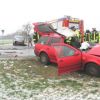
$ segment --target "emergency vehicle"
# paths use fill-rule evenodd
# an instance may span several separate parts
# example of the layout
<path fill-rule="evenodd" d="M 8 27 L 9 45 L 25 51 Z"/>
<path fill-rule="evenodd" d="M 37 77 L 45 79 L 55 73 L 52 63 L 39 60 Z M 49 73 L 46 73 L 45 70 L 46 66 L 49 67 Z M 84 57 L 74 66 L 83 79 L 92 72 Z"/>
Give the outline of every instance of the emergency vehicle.
<path fill-rule="evenodd" d="M 79 37 L 81 41 L 81 43 L 84 39 L 84 24 L 83 20 L 81 20 L 77 18 L 73 18 L 69 16 L 63 16 L 65 17 L 61 18 L 45 22 L 41 22 L 33 23 L 34 27 L 34 34 L 33 39 L 34 37 L 34 42 L 36 43 L 40 37 L 41 36 L 49 34 L 58 34 L 62 35 L 66 37 L 70 36 L 70 33 L 66 31 L 66 33 L 65 31 L 63 35 L 63 32 L 65 29 L 70 29 L 72 27 L 76 27 L 74 28 L 80 32 L 79 36 L 80 34 L 80 37 Z"/>

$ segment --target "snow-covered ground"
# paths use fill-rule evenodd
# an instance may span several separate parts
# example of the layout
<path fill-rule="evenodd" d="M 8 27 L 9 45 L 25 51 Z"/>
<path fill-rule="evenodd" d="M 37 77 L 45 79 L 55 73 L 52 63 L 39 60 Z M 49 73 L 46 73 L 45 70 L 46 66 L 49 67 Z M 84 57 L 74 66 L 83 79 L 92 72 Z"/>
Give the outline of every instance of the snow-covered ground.
<path fill-rule="evenodd" d="M 0 45 L 0 59 L 16 59 L 23 58 L 21 59 L 31 58 L 35 56 L 33 48 L 35 47 L 21 46 L 14 46 L 11 44 L 7 45 Z"/>
<path fill-rule="evenodd" d="M 55 76 L 52 76 L 52 78 L 48 77 L 46 77 L 46 78 L 42 76 L 41 72 L 37 74 L 35 72 L 36 69 L 40 69 L 41 67 L 40 65 L 36 65 L 35 62 L 27 61 L 17 61 L 7 60 L 3 60 L 1 61 L 0 62 L 0 100 L 100 100 L 100 78 L 89 76 L 83 73 L 77 73 L 77 72 L 63 76 L 62 76 L 55 78 Z M 49 71 L 53 68 L 50 68 L 42 66 L 43 68 L 40 70 L 42 71 L 46 71 L 46 73 L 49 69 Z"/>
<path fill-rule="evenodd" d="M 75 72 L 76 73 L 69 74 L 62 76 L 57 76 L 57 68 L 52 65 L 48 66 L 44 66 L 34 60 L 35 55 L 34 54 L 33 47 L 30 48 L 26 46 L 14 46 L 10 44 L 11 45 L 0 45 L 0 100 L 100 100 L 100 78 L 89 76 L 83 73 L 79 73 Z M 23 58 L 19 60 L 11 60 L 12 58 L 16 59 Z M 31 58 L 31 60 L 27 59 L 27 58 Z"/>

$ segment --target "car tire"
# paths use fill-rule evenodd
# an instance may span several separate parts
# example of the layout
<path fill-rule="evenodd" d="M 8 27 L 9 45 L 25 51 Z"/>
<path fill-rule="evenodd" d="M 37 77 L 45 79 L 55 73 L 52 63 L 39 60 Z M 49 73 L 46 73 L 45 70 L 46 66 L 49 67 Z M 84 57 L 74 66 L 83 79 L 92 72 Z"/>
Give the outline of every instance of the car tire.
<path fill-rule="evenodd" d="M 92 63 L 90 63 L 86 65 L 86 70 L 85 68 L 86 73 L 93 76 L 100 77 L 100 66 L 96 65 L 98 64 Z"/>
<path fill-rule="evenodd" d="M 16 46 L 17 45 L 17 41 L 15 41 L 14 45 Z"/>
<path fill-rule="evenodd" d="M 45 65 L 48 65 L 50 62 L 48 55 L 45 53 L 41 53 L 40 56 L 40 62 Z"/>
<path fill-rule="evenodd" d="M 16 40 L 14 43 L 13 41 L 13 45 L 16 46 Z"/>

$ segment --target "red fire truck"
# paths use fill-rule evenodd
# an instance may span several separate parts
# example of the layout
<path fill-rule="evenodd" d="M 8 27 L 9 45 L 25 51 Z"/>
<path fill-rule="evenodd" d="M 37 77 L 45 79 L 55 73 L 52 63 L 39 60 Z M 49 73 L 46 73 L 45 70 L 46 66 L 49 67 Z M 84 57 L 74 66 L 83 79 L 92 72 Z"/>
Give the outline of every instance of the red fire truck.
<path fill-rule="evenodd" d="M 64 27 L 65 28 L 69 28 L 69 29 L 74 26 L 76 29 L 80 31 L 81 35 L 81 41 L 83 41 L 84 35 L 84 24 L 83 20 L 81 20 L 77 18 L 73 18 L 69 16 L 68 16 L 58 19 L 53 20 L 45 22 L 41 22 L 33 23 L 34 27 L 34 41 L 37 42 L 40 36 L 50 34 L 56 34 L 54 33 L 62 35 L 64 34 L 57 32 L 57 30 L 63 28 Z M 67 36 L 66 33 L 65 36 Z"/>

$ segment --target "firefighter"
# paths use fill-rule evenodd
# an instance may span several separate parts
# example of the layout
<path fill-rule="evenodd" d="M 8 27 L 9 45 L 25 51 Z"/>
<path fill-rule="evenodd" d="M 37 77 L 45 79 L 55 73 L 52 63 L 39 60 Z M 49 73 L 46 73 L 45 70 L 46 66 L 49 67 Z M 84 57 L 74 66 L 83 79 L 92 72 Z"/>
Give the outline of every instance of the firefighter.
<path fill-rule="evenodd" d="M 37 42 L 40 36 L 39 35 L 37 32 L 34 32 L 33 37 L 34 43 L 38 43 Z"/>
<path fill-rule="evenodd" d="M 98 41 L 100 44 L 100 32 L 98 32 Z"/>
<path fill-rule="evenodd" d="M 28 47 L 32 47 L 32 38 L 29 34 L 28 37 Z"/>
<path fill-rule="evenodd" d="M 97 32 L 97 36 L 96 37 L 97 43 L 100 43 L 100 32 Z"/>
<path fill-rule="evenodd" d="M 91 34 L 90 30 L 86 30 L 85 35 L 85 41 L 90 41 Z"/>
<path fill-rule="evenodd" d="M 73 37 L 71 39 L 71 45 L 76 48 L 80 48 L 81 44 L 77 36 Z"/>
<path fill-rule="evenodd" d="M 96 37 L 98 37 L 97 34 L 98 34 L 96 28 L 92 28 L 92 39 L 95 43 L 96 41 Z"/>
<path fill-rule="evenodd" d="M 80 40 L 80 31 L 79 30 L 74 27 L 76 26 L 72 26 L 71 29 L 71 30 L 75 32 L 75 36 Z"/>
<path fill-rule="evenodd" d="M 70 29 L 75 32 L 76 30 L 75 26 L 72 26 Z"/>
<path fill-rule="evenodd" d="M 81 40 L 82 36 L 80 35 L 82 35 L 80 31 L 77 29 L 76 28 L 75 33 L 76 35 L 80 42 L 81 42 Z"/>

